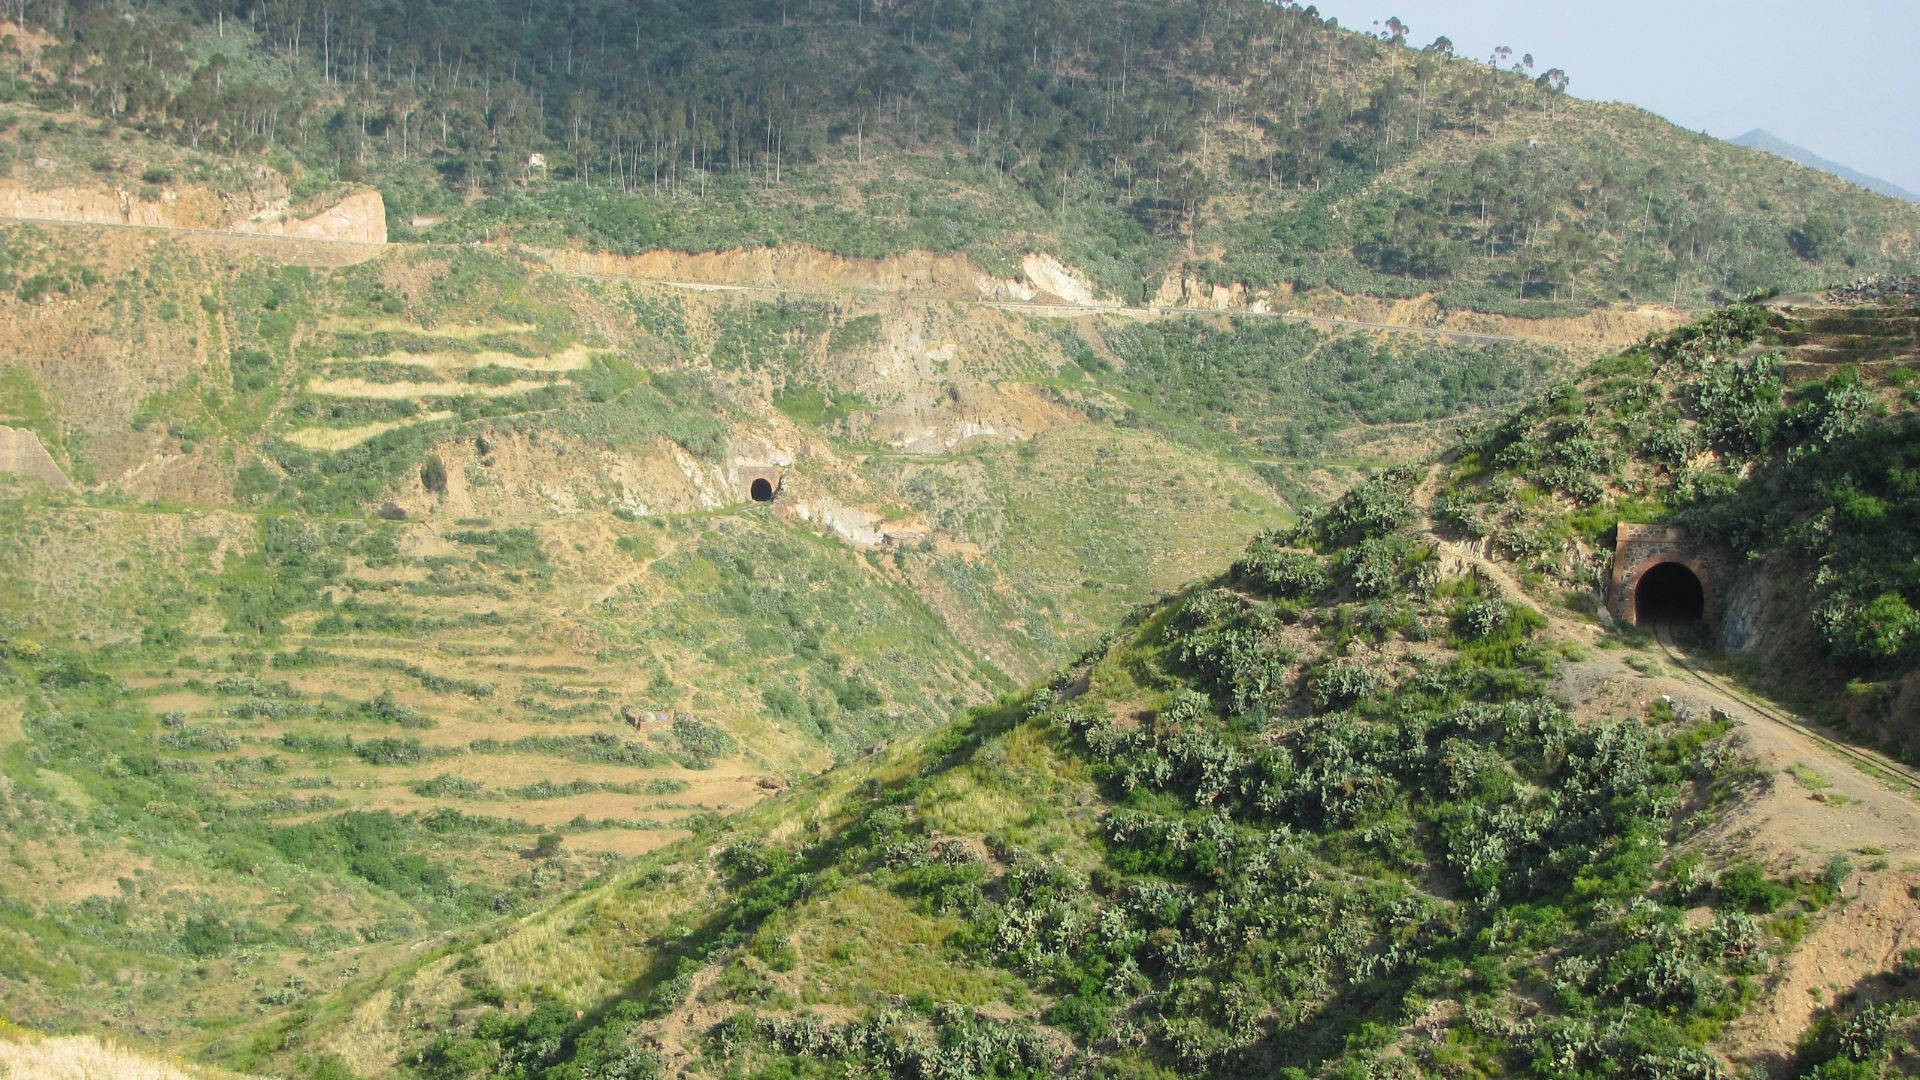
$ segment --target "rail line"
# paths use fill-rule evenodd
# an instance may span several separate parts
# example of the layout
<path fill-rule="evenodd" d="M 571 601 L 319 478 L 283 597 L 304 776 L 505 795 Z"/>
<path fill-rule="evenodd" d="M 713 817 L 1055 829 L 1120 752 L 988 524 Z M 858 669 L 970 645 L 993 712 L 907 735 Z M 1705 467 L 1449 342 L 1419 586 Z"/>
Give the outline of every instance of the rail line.
<path fill-rule="evenodd" d="M 1902 789 L 1909 797 L 1920 796 L 1920 772 L 1873 751 L 1850 745 L 1827 736 L 1732 684 L 1729 680 L 1702 670 L 1684 654 L 1673 635 L 1673 623 L 1662 620 L 1654 625 L 1654 636 L 1668 659 L 1682 672 L 1715 693 L 1738 703 L 1772 723 L 1792 731 L 1814 742 L 1826 751 L 1844 759 L 1866 775 L 1892 787 Z"/>

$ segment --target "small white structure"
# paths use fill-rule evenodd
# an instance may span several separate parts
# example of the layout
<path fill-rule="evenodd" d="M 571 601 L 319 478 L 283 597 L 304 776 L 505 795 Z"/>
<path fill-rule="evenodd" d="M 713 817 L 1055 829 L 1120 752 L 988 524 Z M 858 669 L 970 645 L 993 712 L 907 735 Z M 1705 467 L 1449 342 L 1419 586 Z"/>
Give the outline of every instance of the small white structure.
<path fill-rule="evenodd" d="M 530 170 L 538 169 L 543 170 L 547 168 L 547 162 L 544 154 L 536 152 L 531 154 L 527 160 L 526 167 Z"/>

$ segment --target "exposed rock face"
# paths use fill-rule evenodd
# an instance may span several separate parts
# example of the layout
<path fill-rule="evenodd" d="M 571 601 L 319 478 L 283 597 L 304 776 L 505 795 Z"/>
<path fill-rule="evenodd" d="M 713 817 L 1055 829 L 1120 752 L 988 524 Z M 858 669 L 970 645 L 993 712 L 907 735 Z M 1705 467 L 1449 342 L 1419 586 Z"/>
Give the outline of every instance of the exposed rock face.
<path fill-rule="evenodd" d="M 157 198 L 145 198 L 123 187 L 103 188 L 66 187 L 34 188 L 15 182 L 0 181 L 0 217 L 139 227 L 196 229 L 365 244 L 386 244 L 388 237 L 384 202 L 379 192 L 369 189 L 350 194 L 336 204 L 306 218 L 289 218 L 285 208 L 259 209 L 251 213 L 230 198 L 193 186 L 162 189 Z"/>
<path fill-rule="evenodd" d="M 1231 284 L 1210 283 L 1189 271 L 1182 271 L 1166 275 L 1151 301 L 1153 306 L 1162 307 L 1195 308 L 1218 311 L 1246 310 L 1262 314 L 1273 310 L 1272 298 L 1276 290 L 1283 295 L 1291 293 L 1291 285 L 1281 282 L 1277 287 L 1255 291 L 1239 281 Z"/>
<path fill-rule="evenodd" d="M 2 183 L 0 187 L 0 216 L 109 225 L 128 225 L 166 227 L 209 227 L 214 223 L 196 208 L 182 203 L 175 192 L 165 192 L 159 200 L 141 199 L 121 188 L 97 189 L 63 187 L 59 188 L 35 189 L 14 183 Z"/>
<path fill-rule="evenodd" d="M 1037 289 L 1073 304 L 1090 306 L 1099 302 L 1093 285 L 1084 276 L 1055 257 L 1047 254 L 1029 254 L 1023 259 L 1022 270 L 1027 280 Z"/>
<path fill-rule="evenodd" d="M 550 255 L 555 266 L 562 270 L 670 281 L 716 289 L 792 289 L 796 291 L 838 290 L 966 299 L 1032 299 L 1033 289 L 1021 282 L 992 278 L 964 256 L 913 251 L 877 259 L 844 256 L 801 245 L 786 245 L 704 252 L 661 250 L 634 255 L 557 251 Z"/>
<path fill-rule="evenodd" d="M 45 449 L 36 433 L 26 430 L 0 426 L 0 474 L 15 474 L 38 480 L 60 490 L 75 491 L 75 486 Z"/>
<path fill-rule="evenodd" d="M 351 195 L 336 205 L 313 216 L 304 219 L 276 222 L 267 230 L 275 234 L 312 239 L 367 244 L 385 244 L 389 239 L 383 198 L 378 191 L 364 190 Z"/>

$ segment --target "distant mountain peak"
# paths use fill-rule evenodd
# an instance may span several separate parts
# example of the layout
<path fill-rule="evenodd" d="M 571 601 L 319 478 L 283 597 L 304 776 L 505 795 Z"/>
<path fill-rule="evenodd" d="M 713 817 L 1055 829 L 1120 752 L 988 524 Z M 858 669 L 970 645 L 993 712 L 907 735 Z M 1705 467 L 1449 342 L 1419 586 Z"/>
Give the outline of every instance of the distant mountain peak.
<path fill-rule="evenodd" d="M 1880 194 L 1913 202 L 1920 203 L 1920 196 L 1893 184 L 1824 158 L 1802 147 L 1787 141 L 1761 128 L 1756 128 L 1728 141 L 1741 146 L 1761 150 L 1823 172 Z"/>

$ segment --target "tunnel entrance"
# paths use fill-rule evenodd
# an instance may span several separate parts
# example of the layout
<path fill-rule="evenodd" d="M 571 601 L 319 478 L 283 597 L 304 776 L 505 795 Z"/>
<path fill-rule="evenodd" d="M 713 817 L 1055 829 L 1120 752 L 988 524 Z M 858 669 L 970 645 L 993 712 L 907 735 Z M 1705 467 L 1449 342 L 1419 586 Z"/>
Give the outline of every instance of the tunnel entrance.
<path fill-rule="evenodd" d="M 1704 618 L 1706 601 L 1704 588 L 1699 577 L 1688 566 L 1675 562 L 1663 562 L 1647 570 L 1640 578 L 1635 590 L 1636 623 L 1648 625 L 1664 622 L 1696 622 Z"/>
<path fill-rule="evenodd" d="M 751 481 L 750 496 L 754 502 L 766 503 L 774 501 L 776 493 L 776 489 L 771 481 L 765 478 L 756 478 Z"/>

